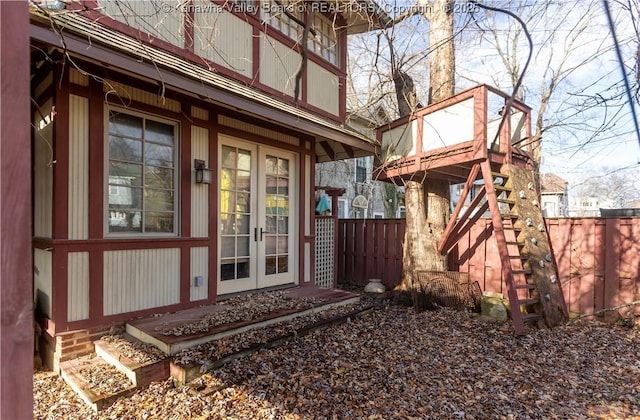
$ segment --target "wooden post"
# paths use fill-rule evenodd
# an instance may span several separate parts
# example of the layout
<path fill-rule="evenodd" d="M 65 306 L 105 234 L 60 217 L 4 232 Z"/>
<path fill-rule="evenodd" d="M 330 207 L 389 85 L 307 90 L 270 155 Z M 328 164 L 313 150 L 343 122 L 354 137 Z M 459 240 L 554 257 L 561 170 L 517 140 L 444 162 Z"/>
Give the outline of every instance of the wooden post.
<path fill-rule="evenodd" d="M 0 337 L 0 419 L 24 419 L 33 417 L 32 398 L 33 344 L 32 275 L 31 228 L 32 224 L 31 185 L 31 167 L 29 59 L 29 18 L 27 2 L 0 2 L 0 204 L 0 310 L 1 314 Z"/>

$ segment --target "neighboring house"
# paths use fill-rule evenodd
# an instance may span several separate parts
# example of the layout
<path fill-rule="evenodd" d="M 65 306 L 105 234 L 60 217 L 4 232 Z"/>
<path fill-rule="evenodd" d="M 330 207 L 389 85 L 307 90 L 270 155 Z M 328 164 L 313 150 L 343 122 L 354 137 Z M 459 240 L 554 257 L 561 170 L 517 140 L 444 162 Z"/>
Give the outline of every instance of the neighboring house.
<path fill-rule="evenodd" d="M 572 197 L 570 201 L 569 210 L 569 217 L 600 217 L 601 215 L 600 208 L 613 208 L 615 203 L 611 200 L 592 196 L 581 196 L 577 197 Z"/>
<path fill-rule="evenodd" d="M 550 173 L 540 175 L 541 202 L 540 202 L 544 217 L 564 217 L 568 216 L 568 182 L 557 175 Z"/>
<path fill-rule="evenodd" d="M 404 217 L 402 202 L 403 192 L 402 187 L 395 187 L 392 183 L 377 181 L 371 178 L 375 162 L 374 156 L 366 156 L 353 159 L 347 159 L 335 162 L 317 163 L 315 169 L 316 185 L 320 186 L 340 188 L 345 190 L 344 195 L 337 197 L 338 203 L 338 218 L 387 218 Z M 351 127 L 369 137 L 375 138 L 377 125 L 375 121 L 359 115 L 349 115 L 347 122 Z M 320 198 L 316 196 L 316 202 Z M 318 194 L 322 194 L 321 189 Z"/>
<path fill-rule="evenodd" d="M 345 126 L 347 34 L 367 31 L 377 17 L 361 13 L 375 9 L 368 0 L 360 12 L 345 6 L 346 14 L 314 13 L 305 66 L 301 66 L 300 44 L 304 14 L 300 7 L 285 15 L 277 2 L 227 1 L 151 2 L 121 1 L 47 2 L 66 11 L 31 6 L 31 71 L 33 107 L 33 200 L 34 296 L 50 349 L 60 349 L 60 336 L 70 330 L 97 331 L 132 318 L 199 306 L 216 301 L 222 295 L 282 285 L 308 285 L 314 283 L 314 163 L 373 155 L 375 144 L 369 138 Z"/>

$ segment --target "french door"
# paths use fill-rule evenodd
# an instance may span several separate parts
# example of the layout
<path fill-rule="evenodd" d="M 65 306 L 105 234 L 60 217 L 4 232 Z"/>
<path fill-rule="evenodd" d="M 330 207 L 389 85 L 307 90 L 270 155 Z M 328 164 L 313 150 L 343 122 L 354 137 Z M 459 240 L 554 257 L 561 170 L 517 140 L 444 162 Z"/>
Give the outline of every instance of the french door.
<path fill-rule="evenodd" d="M 247 142 L 221 134 L 219 154 L 219 216 L 218 237 L 219 261 L 218 294 L 223 294 L 294 283 L 296 270 L 297 207 L 296 192 L 297 177 L 296 168 L 296 154 Z"/>

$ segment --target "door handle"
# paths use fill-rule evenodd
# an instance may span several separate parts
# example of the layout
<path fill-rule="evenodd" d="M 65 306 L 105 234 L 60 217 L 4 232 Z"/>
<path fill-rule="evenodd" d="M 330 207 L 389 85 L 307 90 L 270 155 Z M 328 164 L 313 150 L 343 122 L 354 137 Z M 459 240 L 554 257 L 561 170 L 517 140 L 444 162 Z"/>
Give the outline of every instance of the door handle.
<path fill-rule="evenodd" d="M 264 233 L 263 228 L 260 228 L 260 241 L 263 241 L 263 236 L 265 232 Z"/>
<path fill-rule="evenodd" d="M 254 241 L 257 241 L 257 228 L 254 228 Z"/>

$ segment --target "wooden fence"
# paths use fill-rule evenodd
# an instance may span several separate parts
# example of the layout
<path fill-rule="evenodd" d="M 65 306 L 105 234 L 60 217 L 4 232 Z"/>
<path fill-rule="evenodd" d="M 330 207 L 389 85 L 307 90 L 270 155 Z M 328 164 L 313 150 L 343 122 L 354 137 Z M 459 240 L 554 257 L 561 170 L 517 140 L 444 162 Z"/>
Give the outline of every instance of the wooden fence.
<path fill-rule="evenodd" d="M 640 218 L 593 218 L 567 219 L 547 219 L 546 221 L 566 301 L 571 312 L 584 314 L 640 299 Z M 365 285 L 370 278 L 380 278 L 387 287 L 391 288 L 399 282 L 402 270 L 402 243 L 405 227 L 404 219 L 340 219 L 338 226 L 338 282 Z M 500 261 L 496 242 L 492 237 L 491 219 L 481 219 L 459 243 L 449 255 L 450 269 L 469 273 L 471 279 L 478 282 L 484 291 L 506 292 L 501 273 Z"/>

